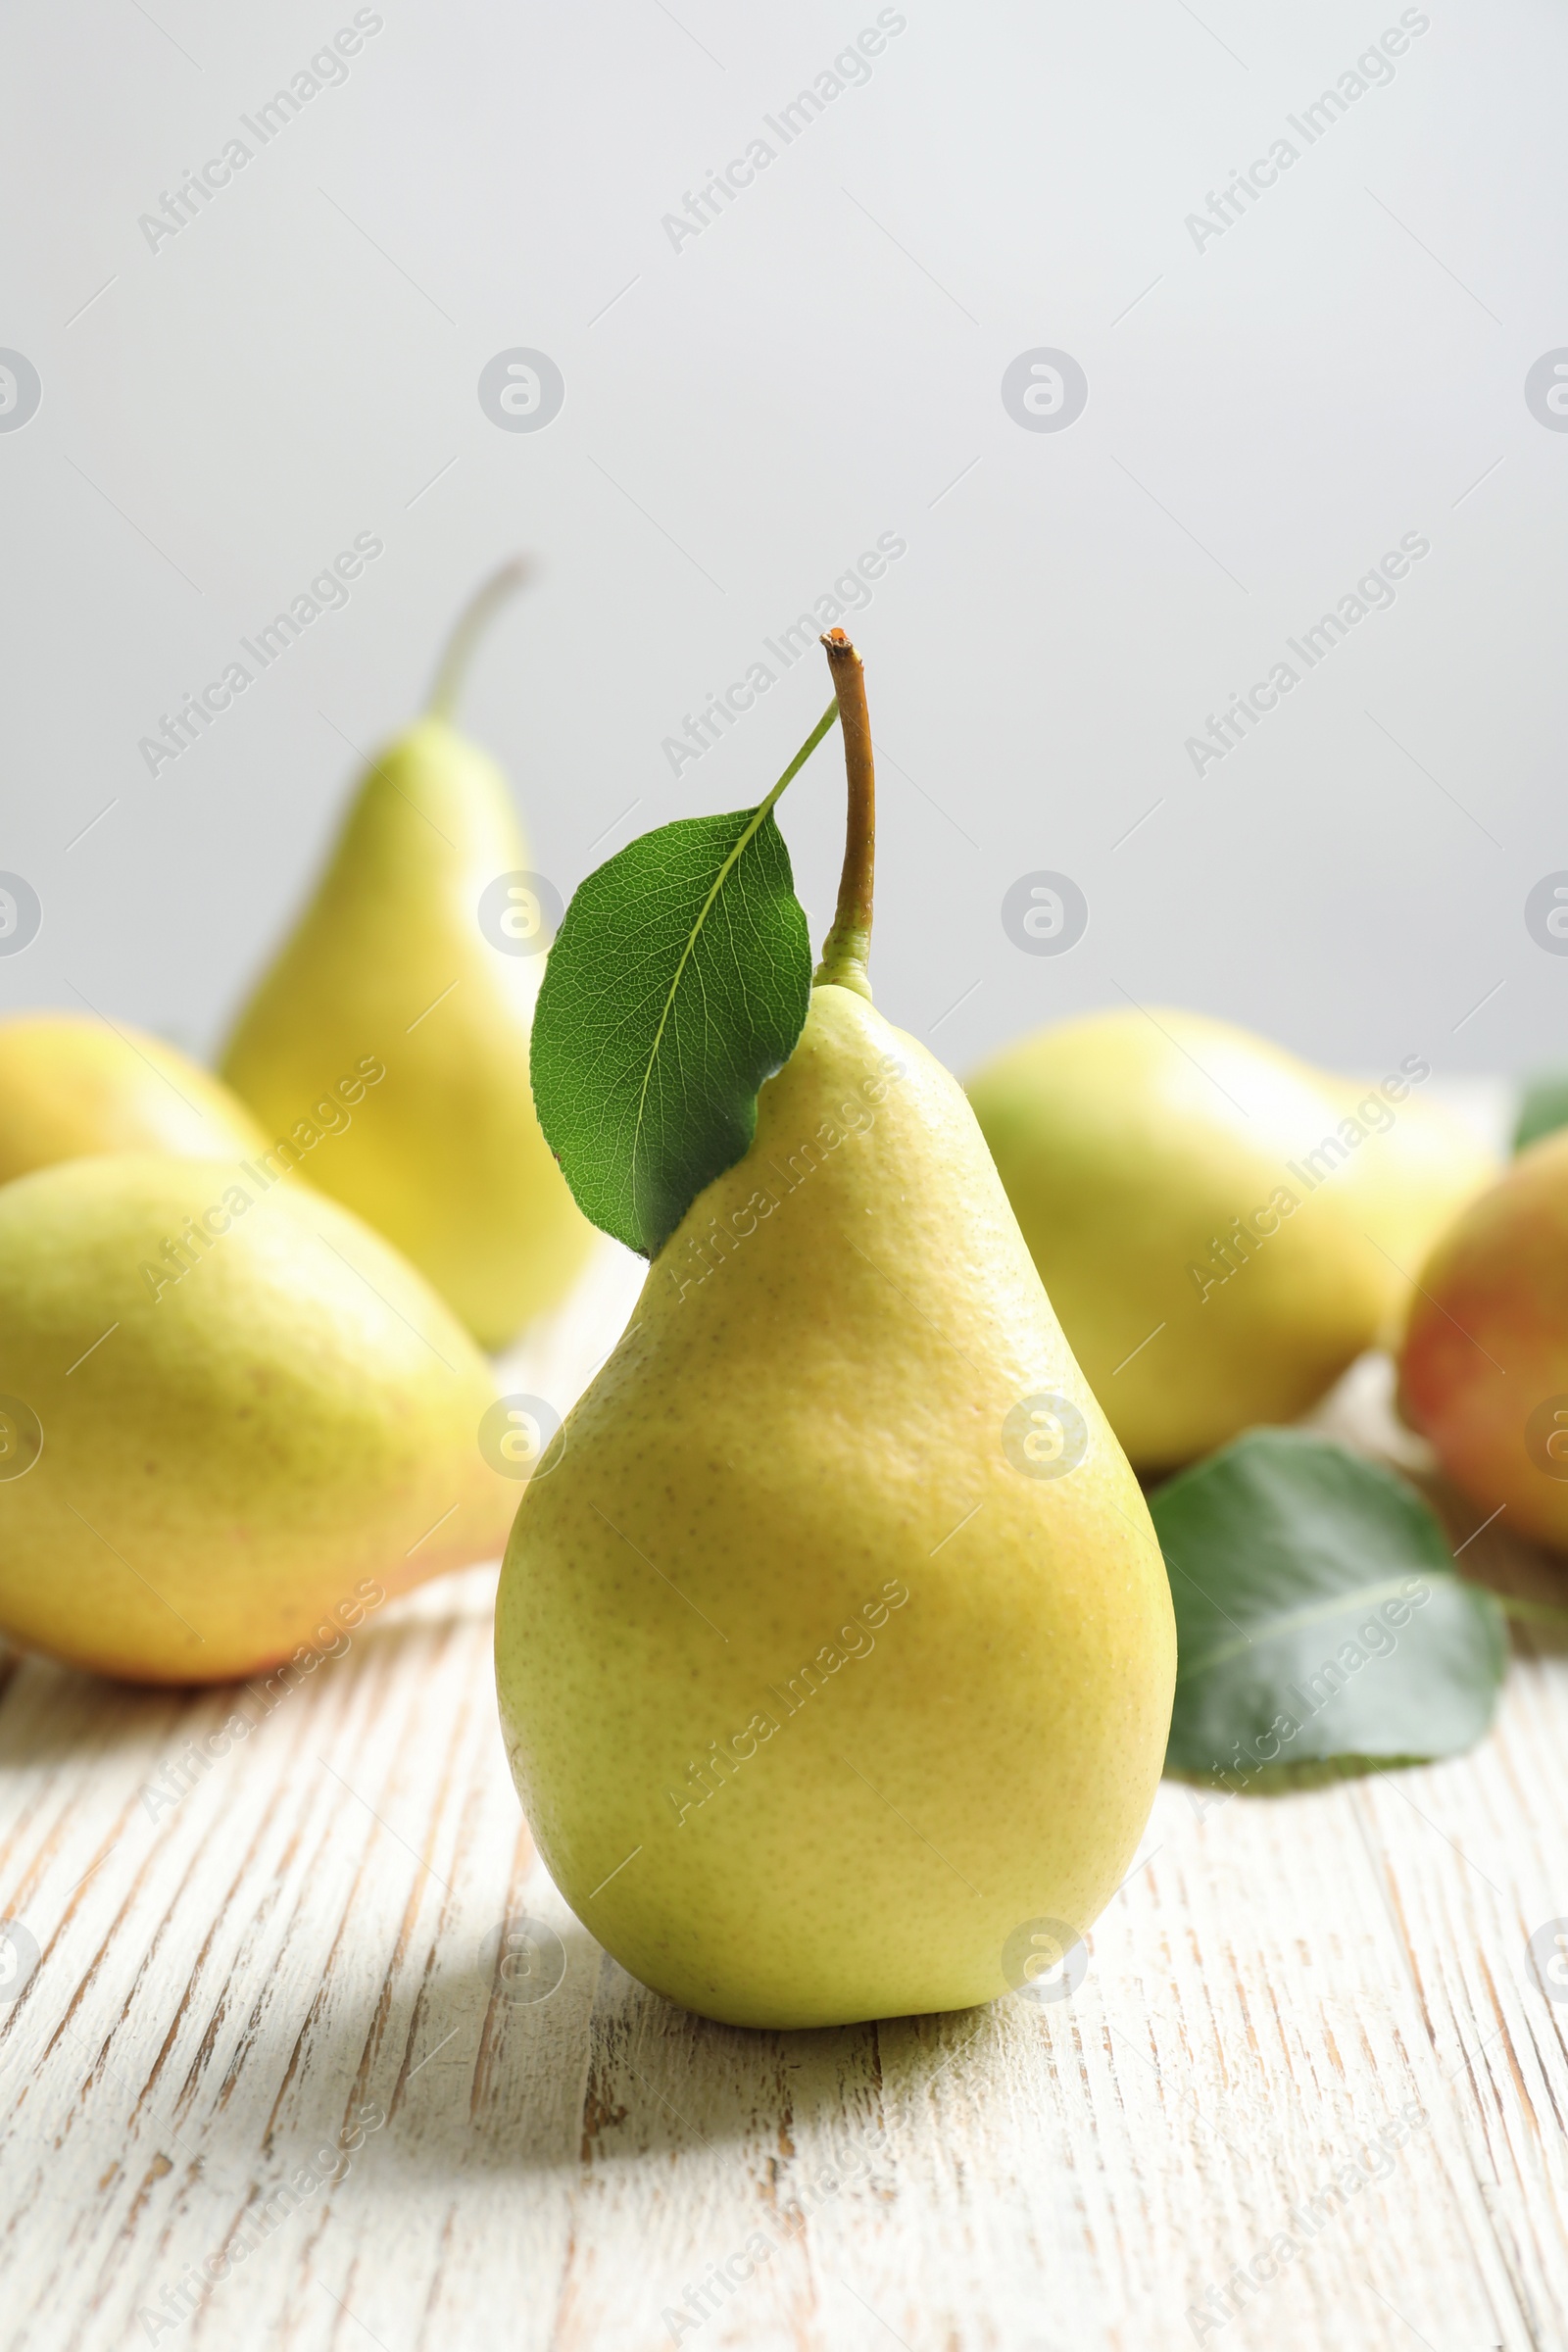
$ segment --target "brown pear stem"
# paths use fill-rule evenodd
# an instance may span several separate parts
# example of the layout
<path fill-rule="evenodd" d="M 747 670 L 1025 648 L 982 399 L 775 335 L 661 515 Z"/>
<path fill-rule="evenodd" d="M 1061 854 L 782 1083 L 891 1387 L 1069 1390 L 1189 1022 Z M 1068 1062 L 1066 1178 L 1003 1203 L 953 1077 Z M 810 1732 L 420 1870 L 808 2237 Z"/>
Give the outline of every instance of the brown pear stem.
<path fill-rule="evenodd" d="M 480 586 L 456 621 L 443 653 L 428 707 L 428 716 L 450 720 L 476 644 L 497 610 L 527 582 L 531 568 L 525 558 L 517 558 L 503 565 Z"/>
<path fill-rule="evenodd" d="M 814 978 L 814 985 L 836 985 L 871 998 L 867 969 L 873 915 L 875 837 L 875 798 L 873 751 L 861 659 L 842 629 L 834 627 L 819 639 L 827 654 L 837 701 L 845 750 L 848 786 L 847 839 L 836 911 Z"/>

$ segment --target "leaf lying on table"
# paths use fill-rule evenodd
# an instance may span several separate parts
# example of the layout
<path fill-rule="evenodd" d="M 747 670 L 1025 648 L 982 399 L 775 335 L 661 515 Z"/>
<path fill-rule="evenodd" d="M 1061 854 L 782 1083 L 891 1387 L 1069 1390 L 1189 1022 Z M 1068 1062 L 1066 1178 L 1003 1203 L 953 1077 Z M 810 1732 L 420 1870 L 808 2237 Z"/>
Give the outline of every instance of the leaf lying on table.
<path fill-rule="evenodd" d="M 1169 1574 L 1178 1631 L 1178 1673 L 1167 1770 L 1252 1778 L 1267 1768 L 1347 1758 L 1425 1760 L 1460 1752 L 1482 1736 L 1494 1711 L 1507 1651 L 1503 1615 L 1493 1595 L 1457 1575 L 1444 1531 L 1425 1501 L 1402 1479 L 1309 1433 L 1260 1428 L 1166 1483 L 1149 1500 Z"/>
<path fill-rule="evenodd" d="M 1542 1137 L 1568 1125 L 1568 1072 L 1539 1073 L 1526 1081 L 1513 1137 L 1513 1149 L 1516 1153 Z"/>

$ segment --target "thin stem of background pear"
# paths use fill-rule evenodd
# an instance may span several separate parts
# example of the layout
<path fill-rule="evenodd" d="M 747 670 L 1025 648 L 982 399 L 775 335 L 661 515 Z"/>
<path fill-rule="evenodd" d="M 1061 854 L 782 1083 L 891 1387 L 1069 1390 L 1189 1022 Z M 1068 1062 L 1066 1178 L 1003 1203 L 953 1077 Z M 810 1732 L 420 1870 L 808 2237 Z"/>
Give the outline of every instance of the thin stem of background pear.
<path fill-rule="evenodd" d="M 867 969 L 873 912 L 875 831 L 874 762 L 861 659 L 844 632 L 836 627 L 821 637 L 833 677 L 844 741 L 848 786 L 848 814 L 846 848 L 836 911 L 814 978 L 814 985 L 837 985 L 871 998 Z"/>
<path fill-rule="evenodd" d="M 455 623 L 442 656 L 428 706 L 428 715 L 450 720 L 476 645 L 498 609 L 526 583 L 531 568 L 525 559 L 518 558 L 502 566 L 477 590 Z"/>

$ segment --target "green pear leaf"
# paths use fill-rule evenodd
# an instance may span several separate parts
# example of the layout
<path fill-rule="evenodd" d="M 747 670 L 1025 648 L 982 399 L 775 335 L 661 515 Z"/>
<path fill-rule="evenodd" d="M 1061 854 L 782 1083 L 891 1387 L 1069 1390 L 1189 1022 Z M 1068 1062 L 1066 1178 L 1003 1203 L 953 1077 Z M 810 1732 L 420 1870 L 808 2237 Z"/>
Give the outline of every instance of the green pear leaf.
<path fill-rule="evenodd" d="M 1513 1137 L 1513 1150 L 1516 1153 L 1544 1136 L 1568 1124 L 1568 1072 L 1539 1073 L 1526 1081 Z"/>
<path fill-rule="evenodd" d="M 532 1085 L 541 1127 L 581 1210 L 597 1226 L 650 1259 L 662 1247 L 699 1192 L 744 1155 L 755 1134 L 758 1090 L 790 1056 L 805 1025 L 812 981 L 808 923 L 794 891 L 789 853 L 772 813 L 773 804 L 838 715 L 835 704 L 760 807 L 668 823 L 632 842 L 584 879 L 566 909 L 540 987 L 532 1035 Z"/>
<path fill-rule="evenodd" d="M 1399 1477 L 1309 1432 L 1255 1429 L 1157 1489 L 1149 1502 L 1169 1574 L 1178 1634 L 1178 1671 L 1166 1770 L 1250 1779 L 1272 1768 L 1344 1759 L 1428 1761 L 1469 1748 L 1491 1723 L 1507 1653 L 1503 1612 L 1491 1592 L 1457 1575 L 1444 1531 L 1424 1499 Z"/>

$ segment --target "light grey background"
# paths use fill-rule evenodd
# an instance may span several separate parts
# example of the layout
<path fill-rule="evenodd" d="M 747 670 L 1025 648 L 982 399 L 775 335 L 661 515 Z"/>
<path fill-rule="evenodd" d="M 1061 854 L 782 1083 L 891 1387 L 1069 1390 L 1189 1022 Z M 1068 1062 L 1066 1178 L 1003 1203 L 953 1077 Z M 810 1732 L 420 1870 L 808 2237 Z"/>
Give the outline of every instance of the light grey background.
<path fill-rule="evenodd" d="M 908 544 L 851 626 L 864 651 L 883 763 L 877 1000 L 961 1071 L 1021 1028 L 1128 996 L 1233 1015 L 1328 1063 L 1379 1068 L 1418 1051 L 1448 1072 L 1567 1059 L 1568 965 L 1526 933 L 1526 893 L 1568 859 L 1563 767 L 1568 442 L 1526 410 L 1526 370 L 1568 336 L 1565 14 L 1555 0 L 1429 7 L 1430 29 L 1234 226 L 1198 249 L 1185 220 L 1338 77 L 1401 12 L 1344 0 L 905 6 L 906 30 L 715 221 L 674 250 L 662 218 L 734 156 L 878 14 L 872 0 L 503 5 L 503 0 L 385 0 L 364 51 L 181 232 L 151 251 L 138 220 L 355 16 L 347 0 L 238 9 L 196 0 L 61 0 L 9 11 L 0 29 L 0 176 L 9 249 L 0 336 L 39 369 L 41 410 L 0 442 L 6 697 L 0 723 L 0 859 L 41 894 L 42 934 L 0 965 L 0 1008 L 84 1001 L 210 1051 L 318 863 L 366 748 L 413 715 L 453 610 L 484 569 L 517 547 L 542 557 L 540 586 L 503 618 L 474 674 L 465 717 L 513 776 L 538 864 L 564 892 L 635 829 L 760 797 L 828 697 L 824 663 L 805 661 L 677 781 L 662 744 L 886 531 Z M 197 744 L 150 777 L 137 742 L 362 531 L 386 554 Z M 1408 531 L 1432 554 L 1240 747 L 1198 778 L 1184 743 Z M 780 810 L 817 934 L 830 907 L 843 821 L 840 763 L 824 750 Z M 1067 871 L 1089 898 L 1088 935 L 1064 956 L 1020 955 L 1000 923 L 1004 891 L 1033 868 Z M 564 372 L 564 410 L 540 433 L 503 433 L 479 410 L 479 370 L 512 345 L 542 348 Z M 1024 432 L 1002 406 L 1004 368 L 1035 345 L 1065 348 L 1088 371 L 1089 407 L 1065 432 Z"/>

